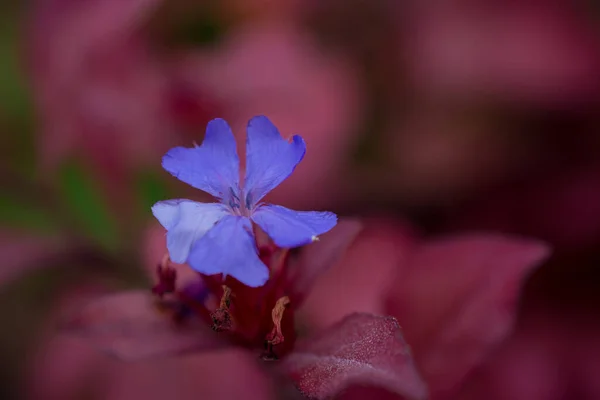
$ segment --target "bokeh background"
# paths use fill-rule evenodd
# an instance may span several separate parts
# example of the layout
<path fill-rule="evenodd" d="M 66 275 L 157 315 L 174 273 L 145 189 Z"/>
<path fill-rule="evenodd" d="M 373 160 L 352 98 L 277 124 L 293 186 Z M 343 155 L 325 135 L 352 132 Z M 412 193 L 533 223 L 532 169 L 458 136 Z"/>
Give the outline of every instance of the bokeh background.
<path fill-rule="evenodd" d="M 246 122 L 256 114 L 267 114 L 286 137 L 299 132 L 306 140 L 309 152 L 294 174 L 269 196 L 269 201 L 298 209 L 329 209 L 341 215 L 363 216 L 369 228 L 359 257 L 365 264 L 389 262 L 385 250 L 393 251 L 405 237 L 418 234 L 424 237 L 482 230 L 533 237 L 549 242 L 554 249 L 551 259 L 529 277 L 521 297 L 516 331 L 500 353 L 459 398 L 600 399 L 600 164 L 600 7 L 596 1 L 342 0 L 3 0 L 0 4 L 0 280 L 0 399 L 82 399 L 155 398 L 235 398 L 260 379 L 245 371 L 223 394 L 209 385 L 220 375 L 208 366 L 137 366 L 131 371 L 53 333 L 53 322 L 64 309 L 80 304 L 82 297 L 120 288 L 149 286 L 148 273 L 164 253 L 163 233 L 149 211 L 155 200 L 184 197 L 207 201 L 203 194 L 181 184 L 160 168 L 160 157 L 172 146 L 201 142 L 207 120 L 225 117 L 243 147 Z M 343 291 L 357 309 L 372 290 L 349 283 Z M 251 363 L 239 354 L 205 355 L 207 359 L 238 364 Z M 189 374 L 183 384 L 159 386 L 156 380 L 176 381 Z M 331 273 L 346 276 L 342 265 Z"/>

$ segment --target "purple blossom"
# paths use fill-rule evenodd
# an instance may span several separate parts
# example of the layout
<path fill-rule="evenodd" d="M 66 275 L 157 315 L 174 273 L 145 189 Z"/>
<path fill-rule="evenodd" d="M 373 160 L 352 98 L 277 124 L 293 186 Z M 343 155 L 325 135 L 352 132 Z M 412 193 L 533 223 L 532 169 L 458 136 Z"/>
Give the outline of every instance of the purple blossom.
<path fill-rule="evenodd" d="M 279 247 L 297 247 L 310 243 L 337 224 L 337 216 L 330 212 L 298 212 L 281 206 L 262 203 L 261 199 L 290 175 L 304 156 L 306 149 L 305 141 L 298 135 L 293 136 L 291 142 L 286 141 L 268 118 L 264 116 L 257 116 L 250 120 L 247 127 L 246 172 L 244 183 L 240 185 L 239 163 L 234 136 L 227 122 L 222 119 L 214 119 L 208 123 L 203 144 L 192 148 L 177 147 L 172 149 L 163 157 L 162 164 L 167 171 L 182 181 L 210 194 L 220 201 L 215 203 L 201 203 L 185 199 L 160 201 L 152 207 L 153 214 L 167 230 L 167 246 L 171 260 L 177 263 L 187 263 L 198 272 L 209 275 L 221 273 L 225 276 L 230 275 L 246 285 L 254 287 L 262 286 L 269 279 L 269 269 L 260 259 L 252 228 L 252 221 L 260 226 Z"/>

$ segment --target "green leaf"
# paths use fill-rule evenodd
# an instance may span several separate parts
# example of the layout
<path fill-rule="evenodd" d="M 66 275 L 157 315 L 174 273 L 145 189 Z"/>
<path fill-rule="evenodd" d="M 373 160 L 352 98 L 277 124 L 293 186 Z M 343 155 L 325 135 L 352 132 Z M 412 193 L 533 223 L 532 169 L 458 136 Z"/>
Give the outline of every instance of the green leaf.
<path fill-rule="evenodd" d="M 31 175 L 35 167 L 35 157 L 34 114 L 31 93 L 26 83 L 27 79 L 22 57 L 20 57 L 22 41 L 22 31 L 21 20 L 18 10 L 13 6 L 3 4 L 0 8 L 0 129 L 10 134 L 0 135 L 0 147 L 6 150 L 3 156 L 4 162 L 18 169 Z"/>
<path fill-rule="evenodd" d="M 149 23 L 150 29 L 157 37 L 156 39 L 165 43 L 169 48 L 186 47 L 213 47 L 219 44 L 227 32 L 228 26 L 220 10 L 219 2 L 214 0 L 198 4 L 190 3 L 189 5 L 181 6 L 173 6 L 173 4 L 165 1 L 155 14 L 156 17 Z"/>
<path fill-rule="evenodd" d="M 136 178 L 136 186 L 140 207 L 144 213 L 149 213 L 152 206 L 158 201 L 167 199 L 169 195 L 167 187 L 164 181 L 156 171 L 142 171 Z"/>
<path fill-rule="evenodd" d="M 75 163 L 68 163 L 63 166 L 59 173 L 59 192 L 60 198 L 75 221 L 88 237 L 113 254 L 118 250 L 120 242 L 115 218 L 109 210 L 102 192 L 90 172 L 84 169 L 82 165 Z"/>
<path fill-rule="evenodd" d="M 0 20 L 0 104 L 4 112 L 15 118 L 26 119 L 30 119 L 32 112 L 31 102 L 25 82 L 26 80 L 21 58 L 14 56 L 19 54 L 20 27 L 17 23 L 17 18 L 13 15 L 4 15 Z"/>
<path fill-rule="evenodd" d="M 36 231 L 42 233 L 49 233 L 59 231 L 59 225 L 55 218 L 47 211 L 29 201 L 25 201 L 11 197 L 4 193 L 0 195 L 0 225 L 9 227 L 22 228 Z"/>

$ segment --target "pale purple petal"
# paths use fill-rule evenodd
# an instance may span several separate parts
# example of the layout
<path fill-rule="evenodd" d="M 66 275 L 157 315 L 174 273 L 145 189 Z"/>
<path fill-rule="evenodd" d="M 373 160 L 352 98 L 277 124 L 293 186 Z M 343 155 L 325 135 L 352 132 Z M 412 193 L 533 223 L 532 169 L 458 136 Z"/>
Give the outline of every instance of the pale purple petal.
<path fill-rule="evenodd" d="M 298 135 L 293 136 L 291 142 L 286 141 L 268 118 L 264 116 L 256 116 L 249 121 L 247 129 L 247 152 L 245 185 L 246 203 L 249 207 L 258 203 L 266 194 L 277 186 L 290 175 L 304 156 L 306 149 L 305 141 Z"/>
<path fill-rule="evenodd" d="M 236 143 L 232 132 L 227 122 L 222 119 L 214 119 L 208 123 L 204 140 L 201 146 L 197 146 L 192 148 L 178 147 L 169 150 L 163 158 L 162 163 L 164 169 L 182 181 L 225 201 L 229 201 L 232 195 L 236 197 L 239 190 L 239 158 L 236 151 Z"/>
<path fill-rule="evenodd" d="M 152 207 L 152 211 L 155 216 L 167 231 L 167 246 L 171 260 L 176 263 L 186 263 L 191 246 L 216 224 L 219 220 L 228 214 L 227 207 L 219 203 L 201 203 L 183 199 L 161 201 L 157 203 Z"/>
<path fill-rule="evenodd" d="M 302 246 L 317 240 L 317 236 L 326 232 L 333 228 L 337 222 L 337 217 L 334 213 L 328 212 L 304 211 L 295 211 L 281 206 L 273 205 L 262 205 L 254 213 L 252 217 L 253 221 L 259 225 L 271 238 L 279 247 L 295 247 Z"/>
<path fill-rule="evenodd" d="M 245 217 L 229 215 L 222 218 L 216 226 L 193 245 L 188 262 L 196 271 L 208 275 L 221 273 L 225 276 L 230 275 L 246 285 L 253 287 L 261 286 L 269 279 L 269 271 L 259 258 L 250 220 Z"/>

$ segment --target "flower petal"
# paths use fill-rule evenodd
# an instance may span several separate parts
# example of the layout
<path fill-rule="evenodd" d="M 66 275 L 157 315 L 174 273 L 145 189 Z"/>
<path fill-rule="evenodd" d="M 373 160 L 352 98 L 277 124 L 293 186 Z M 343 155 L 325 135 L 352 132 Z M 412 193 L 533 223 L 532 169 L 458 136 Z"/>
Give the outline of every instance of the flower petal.
<path fill-rule="evenodd" d="M 204 140 L 201 146 L 197 146 L 193 148 L 177 147 L 169 150 L 163 158 L 162 163 L 163 168 L 180 180 L 221 199 L 228 201 L 231 195 L 235 195 L 239 189 L 239 158 L 236 151 L 236 143 L 232 132 L 226 121 L 222 119 L 214 119 L 208 123 Z"/>
<path fill-rule="evenodd" d="M 230 275 L 246 285 L 253 287 L 258 287 L 263 285 L 269 277 L 269 270 L 259 259 L 258 252 L 253 234 L 250 220 L 244 217 L 229 215 L 224 217 L 221 221 L 194 245 L 190 253 L 189 264 L 198 272 L 209 275 L 221 273 L 225 276 Z"/>
<path fill-rule="evenodd" d="M 152 212 L 158 220 L 167 230 L 167 247 L 171 260 L 176 263 L 186 263 L 192 244 L 200 238 L 218 222 L 222 218 L 228 214 L 227 207 L 219 203 L 201 203 L 183 199 L 177 199 L 157 202 L 152 208 Z"/>
<path fill-rule="evenodd" d="M 293 136 L 291 143 L 282 138 L 278 130 L 266 116 L 256 116 L 249 121 L 247 129 L 247 145 L 246 176 L 245 180 L 246 202 L 250 209 L 257 202 L 289 176 L 304 156 L 306 149 L 305 141 L 298 135 Z"/>
<path fill-rule="evenodd" d="M 297 247 L 310 243 L 315 240 L 317 236 L 326 232 L 333 228 L 337 223 L 337 217 L 334 213 L 310 211 L 302 212 L 292 210 L 281 206 L 273 205 L 262 205 L 254 213 L 252 218 L 273 240 L 279 247 Z"/>

